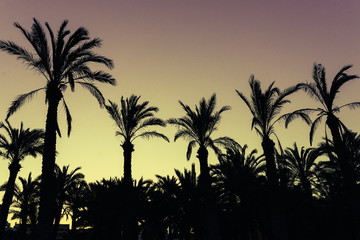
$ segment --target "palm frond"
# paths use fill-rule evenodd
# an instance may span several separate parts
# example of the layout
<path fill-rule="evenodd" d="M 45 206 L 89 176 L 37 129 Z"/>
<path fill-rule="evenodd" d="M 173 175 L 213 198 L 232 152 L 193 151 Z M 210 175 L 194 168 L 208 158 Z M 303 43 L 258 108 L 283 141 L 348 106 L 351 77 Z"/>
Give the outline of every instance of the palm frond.
<path fill-rule="evenodd" d="M 188 159 L 189 161 L 192 153 L 192 150 L 195 146 L 197 142 L 194 140 L 193 140 L 189 142 L 186 154 L 187 161 Z"/>
<path fill-rule="evenodd" d="M 6 118 L 7 119 L 14 113 L 27 101 L 31 100 L 32 98 L 38 91 L 46 89 L 44 88 L 40 88 L 35 90 L 34 90 L 30 92 L 23 94 L 17 96 L 14 101 L 12 101 L 11 105 L 8 110 Z"/>
<path fill-rule="evenodd" d="M 64 110 L 65 109 L 67 121 L 68 128 L 68 132 L 67 133 L 69 137 L 71 132 L 72 126 L 72 118 L 70 112 L 66 103 L 63 97 Z"/>
<path fill-rule="evenodd" d="M 161 138 L 167 141 L 168 143 L 169 141 L 169 139 L 163 134 L 159 133 L 155 131 L 146 131 L 148 132 L 144 132 L 140 134 L 133 138 L 133 140 L 134 140 L 139 137 L 144 138 L 151 138 L 153 137 L 157 138 Z"/>
<path fill-rule="evenodd" d="M 317 117 L 314 121 L 311 126 L 310 133 L 310 145 L 312 145 L 313 139 L 314 134 L 316 130 L 317 129 L 319 124 L 321 123 L 323 115 L 321 115 Z"/>
<path fill-rule="evenodd" d="M 97 100 L 101 108 L 105 105 L 105 100 L 102 94 L 98 88 L 94 85 L 92 83 L 76 81 L 78 82 L 75 83 L 79 84 L 90 92 Z"/>

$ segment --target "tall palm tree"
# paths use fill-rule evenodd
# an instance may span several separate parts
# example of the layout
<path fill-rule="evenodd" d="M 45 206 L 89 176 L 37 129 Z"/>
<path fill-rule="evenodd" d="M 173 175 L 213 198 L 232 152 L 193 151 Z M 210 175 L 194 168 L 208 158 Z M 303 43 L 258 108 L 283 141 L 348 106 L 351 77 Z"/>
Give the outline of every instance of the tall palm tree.
<path fill-rule="evenodd" d="M 276 168 L 274 143 L 270 136 L 275 134 L 274 125 L 283 118 L 277 117 L 285 104 L 291 102 L 287 98 L 289 95 L 295 92 L 299 89 L 299 85 L 290 87 L 282 91 L 278 88 L 273 86 L 274 82 L 271 83 L 267 89 L 263 92 L 261 88 L 260 81 L 255 79 L 254 75 L 251 75 L 249 81 L 251 92 L 250 99 L 246 98 L 244 94 L 236 90 L 237 93 L 247 106 L 253 116 L 251 127 L 255 129 L 262 139 L 262 146 L 266 161 L 267 175 L 270 185 L 275 186 L 278 184 L 278 176 Z"/>
<path fill-rule="evenodd" d="M 174 140 L 175 141 L 180 138 L 182 138 L 189 141 L 186 156 L 187 160 L 189 160 L 191 156 L 193 148 L 197 145 L 199 146 L 197 153 L 197 158 L 199 159 L 200 167 L 200 181 L 203 186 L 209 187 L 210 179 L 208 161 L 208 152 L 207 148 L 210 147 L 217 153 L 219 153 L 219 149 L 215 146 L 218 145 L 234 144 L 235 141 L 227 137 L 221 137 L 216 139 L 212 139 L 212 135 L 217 129 L 221 119 L 221 114 L 225 111 L 230 110 L 230 106 L 223 106 L 219 111 L 215 111 L 216 103 L 216 94 L 213 94 L 207 102 L 203 97 L 199 103 L 199 106 L 195 106 L 195 112 L 187 105 L 180 101 L 179 102 L 186 114 L 185 116 L 178 118 L 169 118 L 168 123 L 177 126 L 178 130 L 175 135 Z"/>
<path fill-rule="evenodd" d="M 57 194 L 57 199 L 56 197 L 57 202 L 56 211 L 54 220 L 53 235 L 53 239 L 55 239 L 61 219 L 65 202 L 72 196 L 69 196 L 71 187 L 77 183 L 83 181 L 84 179 L 84 174 L 78 172 L 81 168 L 82 167 L 78 167 L 71 171 L 69 169 L 69 165 L 65 166 L 64 165 L 62 169 L 57 165 L 55 165 L 55 171 Z"/>
<path fill-rule="evenodd" d="M 13 215 L 12 219 L 20 219 L 21 223 L 20 231 L 25 235 L 26 229 L 26 225 L 29 223 L 31 226 L 32 230 L 34 230 L 37 223 L 38 209 L 40 193 L 39 185 L 39 181 L 40 177 L 32 179 L 32 175 L 30 172 L 27 178 L 18 177 L 21 183 L 21 188 L 16 183 L 14 194 L 14 202 L 13 207 L 10 211 Z"/>
<path fill-rule="evenodd" d="M 284 158 L 286 167 L 290 169 L 293 176 L 292 175 L 293 182 L 299 182 L 307 196 L 308 200 L 312 198 L 313 194 L 312 186 L 315 186 L 318 179 L 317 173 L 318 167 L 315 161 L 324 153 L 318 148 L 306 148 L 302 147 L 300 151 L 296 143 L 294 143 L 293 148 L 289 148 L 285 149 Z"/>
<path fill-rule="evenodd" d="M 306 108 L 297 110 L 287 115 L 285 124 L 286 126 L 293 120 L 299 117 L 306 121 L 311 126 L 310 133 L 310 143 L 312 144 L 314 133 L 323 119 L 326 118 L 326 124 L 330 130 L 332 137 L 336 153 L 339 159 L 339 164 L 343 177 L 346 188 L 350 191 L 356 185 L 355 176 L 350 166 L 343 139 L 342 138 L 342 132 L 347 128 L 335 114 L 338 113 L 344 108 L 348 108 L 352 109 L 360 107 L 360 102 L 355 102 L 349 103 L 339 106 L 335 105 L 335 100 L 342 86 L 347 82 L 360 78 L 356 75 L 350 75 L 345 72 L 353 66 L 349 65 L 345 66 L 334 76 L 329 89 L 326 80 L 326 72 L 324 66 L 320 64 L 314 64 L 312 77 L 315 82 L 302 84 L 302 89 L 316 101 L 320 103 L 323 106 L 316 108 Z M 317 113 L 316 119 L 311 123 L 309 115 L 312 113 Z"/>
<path fill-rule="evenodd" d="M 154 113 L 158 111 L 158 107 L 148 106 L 149 102 L 147 101 L 139 103 L 140 96 L 132 95 L 130 97 L 125 99 L 121 96 L 121 110 L 116 103 L 109 100 L 109 105 L 106 105 L 106 108 L 111 117 L 115 121 L 117 128 L 116 135 L 121 136 L 122 140 L 121 145 L 123 149 L 124 163 L 124 181 L 127 186 L 132 186 L 132 169 L 131 171 L 132 154 L 134 147 L 133 141 L 139 137 L 144 138 L 157 137 L 169 141 L 166 136 L 154 130 L 146 130 L 150 127 L 157 126 L 165 127 L 166 123 L 159 118 L 154 117 Z"/>
<path fill-rule="evenodd" d="M 8 110 L 7 119 L 15 112 L 28 100 L 41 90 L 45 90 L 45 99 L 48 106 L 45 128 L 45 141 L 42 168 L 41 197 L 39 223 L 39 239 L 49 239 L 51 235 L 52 224 L 55 208 L 54 176 L 56 143 L 56 132 L 61 136 L 57 119 L 58 106 L 61 100 L 63 102 L 67 118 L 68 126 L 68 136 L 70 133 L 72 119 L 68 108 L 65 102 L 63 93 L 68 85 L 74 91 L 76 83 L 88 90 L 98 101 L 101 107 L 105 101 L 100 91 L 93 83 L 97 82 L 115 85 L 115 79 L 109 74 L 103 71 L 92 71 L 88 65 L 92 63 L 99 63 L 104 65 L 109 68 L 113 68 L 113 61 L 103 56 L 94 53 L 93 49 L 101 46 L 101 40 L 98 38 L 91 39 L 87 30 L 83 27 L 78 28 L 73 34 L 67 28 L 68 20 L 63 21 L 56 36 L 48 23 L 45 23 L 48 32 L 48 36 L 41 25 L 34 17 L 34 22 L 29 32 L 18 23 L 14 24 L 21 32 L 29 42 L 34 52 L 29 51 L 25 48 L 11 41 L 0 41 L 0 50 L 4 51 L 15 56 L 29 67 L 36 71 L 45 79 L 46 83 L 44 87 L 17 96 Z"/>
<path fill-rule="evenodd" d="M 220 239 L 220 234 L 218 228 L 215 210 L 209 205 L 213 205 L 211 190 L 211 185 L 208 162 L 208 152 L 207 148 L 211 147 L 216 153 L 220 153 L 216 145 L 236 144 L 235 141 L 227 137 L 223 137 L 215 139 L 212 139 L 212 135 L 217 128 L 221 119 L 221 114 L 225 111 L 229 110 L 230 106 L 223 106 L 219 111 L 215 111 L 216 103 L 216 96 L 214 93 L 207 102 L 203 97 L 199 102 L 199 106 L 195 106 L 195 111 L 180 101 L 179 102 L 186 114 L 185 116 L 178 118 L 170 118 L 167 122 L 178 127 L 178 130 L 175 135 L 174 140 L 175 141 L 180 138 L 182 138 L 189 141 L 186 157 L 189 160 L 191 156 L 192 150 L 197 144 L 199 146 L 197 157 L 200 163 L 200 178 L 199 186 L 204 202 L 204 239 Z"/>
<path fill-rule="evenodd" d="M 5 130 L 6 134 L 0 134 L 0 156 L 4 157 L 4 158 L 9 160 L 9 169 L 10 173 L 9 178 L 6 185 L 6 190 L 4 195 L 3 200 L 2 206 L 0 214 L 0 237 L 4 229 L 7 219 L 10 206 L 12 202 L 14 192 L 14 188 L 17 175 L 21 168 L 20 162 L 26 157 L 29 156 L 35 157 L 43 152 L 44 140 L 44 131 L 41 129 L 24 129 L 22 122 L 20 128 L 21 129 L 13 128 L 7 120 L 5 124 L 0 122 L 0 128 Z"/>

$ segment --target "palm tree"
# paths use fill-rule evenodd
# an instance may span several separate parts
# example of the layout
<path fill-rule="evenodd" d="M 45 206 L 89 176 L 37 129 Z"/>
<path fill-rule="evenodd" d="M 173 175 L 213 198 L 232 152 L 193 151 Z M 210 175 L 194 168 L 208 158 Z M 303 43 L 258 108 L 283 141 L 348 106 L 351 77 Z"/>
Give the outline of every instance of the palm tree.
<path fill-rule="evenodd" d="M 4 195 L 3 200 L 2 206 L 0 214 L 0 237 L 6 225 L 9 209 L 13 198 L 15 182 L 17 177 L 17 175 L 21 168 L 20 162 L 26 157 L 29 156 L 35 157 L 43 152 L 44 136 L 44 131 L 41 129 L 24 129 L 22 122 L 20 128 L 21 129 L 13 128 L 7 120 L 5 124 L 0 122 L 0 128 L 4 129 L 7 135 L 0 134 L 0 156 L 1 156 L 9 160 L 9 169 L 10 173 L 9 178 L 6 185 L 6 190 Z"/>
<path fill-rule="evenodd" d="M 274 128 L 275 124 L 280 121 L 282 117 L 276 118 L 285 104 L 291 102 L 287 98 L 289 95 L 295 92 L 299 89 L 299 85 L 287 88 L 283 91 L 276 87 L 273 87 L 274 83 L 273 81 L 266 90 L 262 92 L 260 81 L 255 79 L 254 75 L 251 75 L 249 81 L 251 92 L 250 99 L 246 98 L 244 94 L 236 90 L 237 93 L 247 106 L 253 116 L 251 125 L 262 138 L 262 146 L 266 161 L 267 172 L 266 170 L 267 177 L 271 186 L 276 186 L 278 183 L 278 177 L 274 155 L 275 153 L 275 143 L 269 138 L 273 134 L 276 136 Z"/>
<path fill-rule="evenodd" d="M 178 130 L 175 135 L 174 140 L 175 141 L 180 138 L 182 138 L 189 141 L 186 157 L 189 161 L 193 149 L 196 145 L 200 146 L 197 152 L 197 157 L 200 163 L 200 179 L 199 186 L 204 202 L 204 209 L 205 223 L 204 230 L 207 235 L 203 236 L 207 239 L 218 239 L 220 236 L 217 227 L 215 212 L 210 205 L 213 204 L 211 198 L 211 185 L 208 162 L 208 152 L 207 148 L 210 147 L 217 153 L 219 153 L 219 149 L 215 145 L 220 145 L 224 146 L 229 144 L 236 144 L 236 142 L 230 138 L 226 137 L 216 138 L 218 139 L 212 139 L 213 132 L 216 131 L 221 119 L 221 114 L 225 111 L 229 110 L 230 106 L 223 106 L 219 111 L 215 111 L 216 101 L 216 96 L 214 93 L 207 102 L 203 97 L 199 103 L 199 107 L 195 105 L 195 112 L 189 106 L 184 104 L 180 100 L 179 102 L 186 114 L 185 116 L 178 118 L 170 118 L 167 122 L 178 127 Z"/>
<path fill-rule="evenodd" d="M 80 180 L 72 183 L 67 190 L 68 197 L 67 198 L 65 203 L 65 207 L 64 211 L 66 216 L 70 216 L 71 218 L 71 230 L 75 230 L 79 227 L 83 226 L 84 220 L 82 213 L 86 211 L 86 205 L 87 199 L 89 195 L 89 186 L 86 182 L 85 180 Z"/>
<path fill-rule="evenodd" d="M 324 153 L 318 148 L 306 148 L 302 147 L 300 151 L 296 143 L 294 143 L 293 148 L 286 148 L 284 155 L 284 161 L 285 159 L 284 165 L 291 171 L 293 182 L 300 182 L 302 187 L 305 192 L 308 199 L 312 199 L 313 193 L 312 186 L 316 185 L 318 178 L 317 173 L 318 167 L 315 161 Z"/>
<path fill-rule="evenodd" d="M 234 144 L 235 141 L 227 137 L 221 137 L 216 139 L 212 139 L 213 132 L 216 131 L 221 119 L 221 114 L 225 111 L 230 110 L 230 106 L 223 106 L 220 110 L 215 112 L 216 100 L 216 96 L 214 93 L 207 102 L 203 97 L 199 103 L 199 107 L 195 105 L 195 111 L 180 101 L 179 102 L 186 114 L 187 115 L 179 118 L 170 118 L 167 123 L 177 126 L 178 130 L 175 135 L 174 140 L 175 141 L 180 138 L 182 138 L 189 141 L 186 156 L 188 161 L 191 158 L 192 150 L 197 144 L 199 146 L 197 158 L 199 159 L 200 167 L 200 182 L 205 188 L 209 187 L 210 179 L 208 161 L 208 152 L 207 148 L 210 147 L 217 153 L 219 153 L 219 149 L 215 145 L 220 145 L 224 146 L 228 144 Z"/>
<path fill-rule="evenodd" d="M 82 167 L 78 167 L 71 171 L 69 171 L 69 165 L 65 166 L 64 165 L 62 169 L 57 165 L 55 165 L 55 169 L 56 185 L 57 189 L 56 194 L 57 192 L 57 199 L 56 197 L 57 202 L 53 232 L 53 238 L 55 239 L 61 219 L 65 202 L 70 198 L 69 192 L 72 186 L 73 185 L 84 180 L 84 176 L 83 174 L 78 172 L 81 168 Z"/>
<path fill-rule="evenodd" d="M 158 107 L 148 106 L 149 102 L 147 101 L 139 103 L 140 96 L 132 95 L 130 97 L 125 99 L 121 96 L 121 108 L 120 110 L 117 104 L 109 100 L 109 105 L 106 105 L 106 108 L 111 117 L 115 122 L 118 129 L 115 134 L 122 137 L 122 141 L 121 145 L 123 149 L 124 163 L 124 181 L 127 186 L 132 186 L 132 169 L 131 171 L 132 154 L 134 147 L 133 141 L 139 137 L 144 138 L 157 137 L 169 141 L 166 136 L 153 130 L 145 130 L 149 127 L 158 126 L 164 127 L 166 125 L 164 121 L 158 118 L 154 117 L 154 113 L 158 111 Z"/>
<path fill-rule="evenodd" d="M 12 219 L 20 219 L 21 223 L 21 231 L 24 235 L 26 231 L 26 224 L 30 223 L 32 230 L 34 230 L 37 223 L 38 208 L 40 192 L 39 185 L 39 181 L 40 177 L 38 177 L 33 180 L 30 172 L 27 178 L 18 177 L 21 183 L 21 188 L 17 185 L 15 185 L 13 209 L 9 212 L 13 214 Z"/>
<path fill-rule="evenodd" d="M 334 102 L 342 86 L 347 82 L 360 78 L 356 75 L 350 75 L 345 72 L 353 66 L 349 65 L 345 66 L 334 76 L 329 90 L 326 80 L 326 72 L 324 66 L 320 64 L 314 64 L 312 77 L 313 77 L 314 82 L 310 83 L 305 83 L 301 85 L 303 90 L 323 106 L 316 108 L 306 108 L 297 110 L 287 115 L 285 125 L 287 126 L 294 119 L 299 117 L 306 121 L 311 126 L 310 133 L 310 144 L 312 144 L 314 133 L 323 119 L 326 118 L 326 124 L 330 130 L 332 137 L 336 153 L 339 159 L 339 164 L 343 177 L 345 186 L 350 193 L 356 184 L 354 172 L 352 170 L 349 163 L 348 158 L 342 137 L 342 132 L 347 129 L 345 126 L 335 114 L 339 112 L 344 108 L 348 108 L 352 109 L 360 107 L 360 102 L 354 102 L 345 104 L 337 107 Z M 309 116 L 310 113 L 317 113 L 317 118 L 311 123 Z"/>
<path fill-rule="evenodd" d="M 108 83 L 115 86 L 115 79 L 109 74 L 103 71 L 92 71 L 88 65 L 92 63 L 99 63 L 104 65 L 109 68 L 113 68 L 113 61 L 105 57 L 94 53 L 93 49 L 101 46 L 101 40 L 98 38 L 90 39 L 88 32 L 84 27 L 80 27 L 72 34 L 67 28 L 68 20 L 63 21 L 56 36 L 48 23 L 45 23 L 48 33 L 48 37 L 39 21 L 35 19 L 30 31 L 23 28 L 19 23 L 14 23 L 15 27 L 19 29 L 32 46 L 34 53 L 28 50 L 11 41 L 0 41 L 0 50 L 4 51 L 15 56 L 24 63 L 42 76 L 47 81 L 44 87 L 17 96 L 8 110 L 7 119 L 15 112 L 28 100 L 41 90 L 45 90 L 45 99 L 48 106 L 45 129 L 45 138 L 42 168 L 41 197 L 39 223 L 39 239 L 49 239 L 51 235 L 52 224 L 55 208 L 54 176 L 56 145 L 56 132 L 61 136 L 58 124 L 57 117 L 58 106 L 61 100 L 64 104 L 68 125 L 68 136 L 70 133 L 72 119 L 68 108 L 65 102 L 63 93 L 68 85 L 74 91 L 76 83 L 88 90 L 98 101 L 101 107 L 105 101 L 100 91 L 94 84 L 94 82 Z"/>
<path fill-rule="evenodd" d="M 257 239 L 256 235 L 263 231 L 259 228 L 261 203 L 260 190 L 265 178 L 265 160 L 263 155 L 256 156 L 258 150 L 254 149 L 249 153 L 247 153 L 247 145 L 242 146 L 237 146 L 228 147 L 226 153 L 219 156 L 219 163 L 211 166 L 211 173 L 215 180 L 215 188 L 217 189 L 219 200 L 219 204 L 222 210 L 222 226 L 226 235 L 223 236 L 224 239 L 236 239 L 245 235 Z"/>

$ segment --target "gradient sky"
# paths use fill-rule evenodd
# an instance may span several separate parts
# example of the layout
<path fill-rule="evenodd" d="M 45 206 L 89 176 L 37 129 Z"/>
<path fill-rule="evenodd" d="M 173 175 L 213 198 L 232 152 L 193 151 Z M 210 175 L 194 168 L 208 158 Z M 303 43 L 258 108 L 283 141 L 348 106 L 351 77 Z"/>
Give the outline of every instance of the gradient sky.
<path fill-rule="evenodd" d="M 261 150 L 259 136 L 250 129 L 251 116 L 246 106 L 236 94 L 235 88 L 249 97 L 250 92 L 248 81 L 250 75 L 255 74 L 265 88 L 273 81 L 282 89 L 300 82 L 311 81 L 313 62 L 321 63 L 326 67 L 329 81 L 346 63 L 355 65 L 348 73 L 360 74 L 360 2 L 356 0 L 298 0 L 258 0 L 254 1 L 230 0 L 161 0 L 141 1 L 109 0 L 105 1 L 85 0 L 70 1 L 28 0 L 0 0 L 0 39 L 14 41 L 30 48 L 22 35 L 12 24 L 16 21 L 29 30 L 34 16 L 43 24 L 47 20 L 56 32 L 63 19 L 69 19 L 69 28 L 73 30 L 80 26 L 86 27 L 92 37 L 103 38 L 103 46 L 95 51 L 114 60 L 115 68 L 109 71 L 118 81 L 117 87 L 98 85 L 106 98 L 118 103 L 121 96 L 142 95 L 141 100 L 149 100 L 151 105 L 159 107 L 158 117 L 165 119 L 184 116 L 178 100 L 193 107 L 202 97 L 209 98 L 215 91 L 218 99 L 218 109 L 224 105 L 230 105 L 232 110 L 224 113 L 223 118 L 215 137 L 226 136 L 232 137 L 240 143 Z M 115 137 L 115 125 L 104 109 L 100 109 L 95 99 L 79 86 L 74 93 L 67 89 L 65 97 L 73 118 L 73 130 L 70 138 L 66 137 L 66 118 L 61 106 L 59 110 L 59 123 L 64 136 L 58 140 L 58 153 L 57 162 L 60 166 L 70 164 L 71 169 L 79 166 L 89 182 L 111 177 L 121 177 L 123 173 L 123 157 L 119 138 Z M 198 165 L 195 153 L 189 162 L 186 158 L 187 143 L 181 140 L 169 143 L 158 139 L 148 140 L 136 139 L 133 157 L 133 178 L 138 179 L 142 176 L 147 179 L 154 179 L 156 175 L 174 174 L 173 168 L 181 169 L 189 168 L 194 161 Z M 44 86 L 45 80 L 27 68 L 13 56 L 0 51 L 0 120 L 3 121 L 10 103 L 17 95 Z M 22 120 L 27 128 L 44 128 L 46 109 L 44 102 L 44 94 L 40 93 L 10 118 L 11 123 L 17 128 Z M 283 125 L 277 125 L 276 130 L 284 147 L 291 146 L 295 140 L 301 146 L 309 146 L 308 136 L 310 128 L 299 120 L 285 130 Z M 337 99 L 339 104 L 359 100 L 360 79 L 345 86 Z M 25 177 L 31 171 L 35 176 L 40 174 L 41 158 L 33 159 L 29 157 L 24 161 L 19 175 Z M 342 112 L 340 116 L 348 127 L 359 132 L 360 110 Z M 304 93 L 297 93 L 291 97 L 292 103 L 284 111 L 310 106 L 314 104 Z M 8 179 L 7 160 L 0 160 L 0 185 Z M 172 139 L 176 130 L 172 125 L 158 130 Z M 315 145 L 324 134 L 324 124 L 316 132 Z M 209 163 L 216 163 L 216 158 L 211 154 Z"/>

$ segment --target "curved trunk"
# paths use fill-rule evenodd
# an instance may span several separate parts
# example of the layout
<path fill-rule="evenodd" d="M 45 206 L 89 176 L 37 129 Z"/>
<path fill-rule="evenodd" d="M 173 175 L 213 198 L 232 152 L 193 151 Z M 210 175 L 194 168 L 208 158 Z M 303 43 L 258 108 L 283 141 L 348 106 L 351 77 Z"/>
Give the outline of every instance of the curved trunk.
<path fill-rule="evenodd" d="M 14 193 L 14 188 L 17 175 L 21 167 L 21 165 L 16 161 L 9 165 L 10 174 L 9 177 L 7 184 L 5 193 L 3 199 L 0 215 L 0 238 L 1 240 L 2 236 L 6 224 L 10 206 L 11 205 Z"/>
<path fill-rule="evenodd" d="M 40 189 L 40 206 L 39 211 L 38 226 L 36 235 L 38 240 L 47 240 L 51 239 L 53 222 L 55 210 L 56 202 L 56 197 L 55 178 L 54 172 L 55 164 L 56 142 L 56 132 L 58 127 L 57 120 L 57 113 L 58 105 L 62 95 L 59 89 L 55 88 L 52 92 L 51 89 L 47 89 L 46 95 L 48 98 L 48 107 L 45 130 L 44 149 L 42 164 L 42 169 Z"/>
<path fill-rule="evenodd" d="M 275 161 L 274 153 L 274 148 L 275 144 L 274 143 L 269 137 L 265 136 L 263 139 L 262 144 L 262 146 L 266 161 L 266 166 L 267 170 L 266 173 L 269 183 L 272 187 L 274 187 L 278 185 L 278 176 Z"/>

